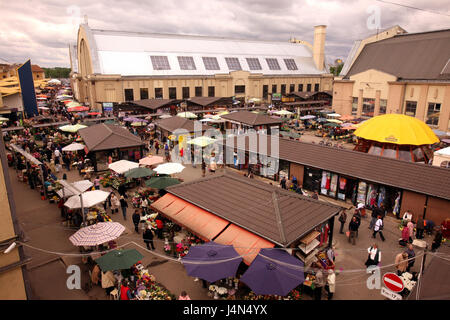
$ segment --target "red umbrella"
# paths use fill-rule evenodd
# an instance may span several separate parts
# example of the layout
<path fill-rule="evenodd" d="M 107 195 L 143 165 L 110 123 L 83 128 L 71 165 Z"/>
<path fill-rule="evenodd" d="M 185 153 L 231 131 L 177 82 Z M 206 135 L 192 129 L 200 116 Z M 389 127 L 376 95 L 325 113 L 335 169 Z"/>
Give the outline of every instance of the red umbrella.
<path fill-rule="evenodd" d="M 67 110 L 70 112 L 77 112 L 88 111 L 89 109 L 88 107 L 82 106 L 77 106 L 75 107 L 69 107 Z"/>
<path fill-rule="evenodd" d="M 96 112 L 92 112 L 88 113 L 88 115 L 99 115 L 102 113 Z"/>

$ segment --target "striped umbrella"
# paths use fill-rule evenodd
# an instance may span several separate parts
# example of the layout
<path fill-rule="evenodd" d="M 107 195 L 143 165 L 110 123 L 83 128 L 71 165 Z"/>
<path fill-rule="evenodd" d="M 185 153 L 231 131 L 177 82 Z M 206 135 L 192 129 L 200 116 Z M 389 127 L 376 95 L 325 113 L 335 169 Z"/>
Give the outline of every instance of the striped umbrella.
<path fill-rule="evenodd" d="M 83 228 L 79 230 L 69 238 L 73 245 L 78 246 L 96 246 L 116 239 L 122 234 L 125 229 L 125 227 L 119 223 L 115 222 L 98 222 L 100 223 Z"/>

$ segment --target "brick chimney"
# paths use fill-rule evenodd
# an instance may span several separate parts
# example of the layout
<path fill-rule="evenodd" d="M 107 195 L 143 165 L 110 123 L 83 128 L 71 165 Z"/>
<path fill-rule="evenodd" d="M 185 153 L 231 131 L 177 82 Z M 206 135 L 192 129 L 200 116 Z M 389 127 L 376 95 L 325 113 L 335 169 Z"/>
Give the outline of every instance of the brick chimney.
<path fill-rule="evenodd" d="M 313 58 L 317 69 L 321 70 L 321 71 L 325 69 L 325 64 L 324 62 L 325 58 L 325 54 L 324 52 L 325 48 L 326 26 L 324 25 L 319 25 L 314 27 L 314 32 L 313 53 Z"/>

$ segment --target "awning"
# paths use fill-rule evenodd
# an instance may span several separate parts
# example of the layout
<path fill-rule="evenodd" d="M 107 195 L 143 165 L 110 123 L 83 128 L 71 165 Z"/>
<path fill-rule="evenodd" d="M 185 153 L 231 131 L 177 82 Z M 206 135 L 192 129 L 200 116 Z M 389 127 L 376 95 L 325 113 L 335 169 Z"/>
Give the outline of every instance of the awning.
<path fill-rule="evenodd" d="M 152 207 L 160 212 L 176 223 L 186 228 L 206 241 L 210 241 L 221 232 L 225 229 L 229 222 L 210 213 L 192 204 L 170 194 L 166 194 L 161 198 L 153 203 Z"/>
<path fill-rule="evenodd" d="M 250 265 L 254 259 L 255 259 L 261 248 L 272 248 L 276 245 L 242 228 L 233 224 L 231 224 L 222 234 L 214 240 L 215 242 L 226 245 L 232 245 L 239 254 L 243 256 L 243 260 L 245 264 Z"/>

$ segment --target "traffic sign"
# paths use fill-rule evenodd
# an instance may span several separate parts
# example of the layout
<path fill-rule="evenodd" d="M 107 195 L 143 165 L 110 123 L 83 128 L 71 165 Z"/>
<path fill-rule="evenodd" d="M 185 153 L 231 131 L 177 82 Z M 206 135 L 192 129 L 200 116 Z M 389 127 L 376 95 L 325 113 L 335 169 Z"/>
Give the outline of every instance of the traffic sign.
<path fill-rule="evenodd" d="M 382 287 L 381 290 L 381 294 L 386 297 L 392 300 L 402 300 L 402 296 L 384 287 Z"/>
<path fill-rule="evenodd" d="M 390 290 L 394 292 L 400 292 L 403 290 L 404 286 L 402 279 L 400 277 L 393 273 L 386 273 L 383 277 L 383 281 L 387 288 Z"/>

